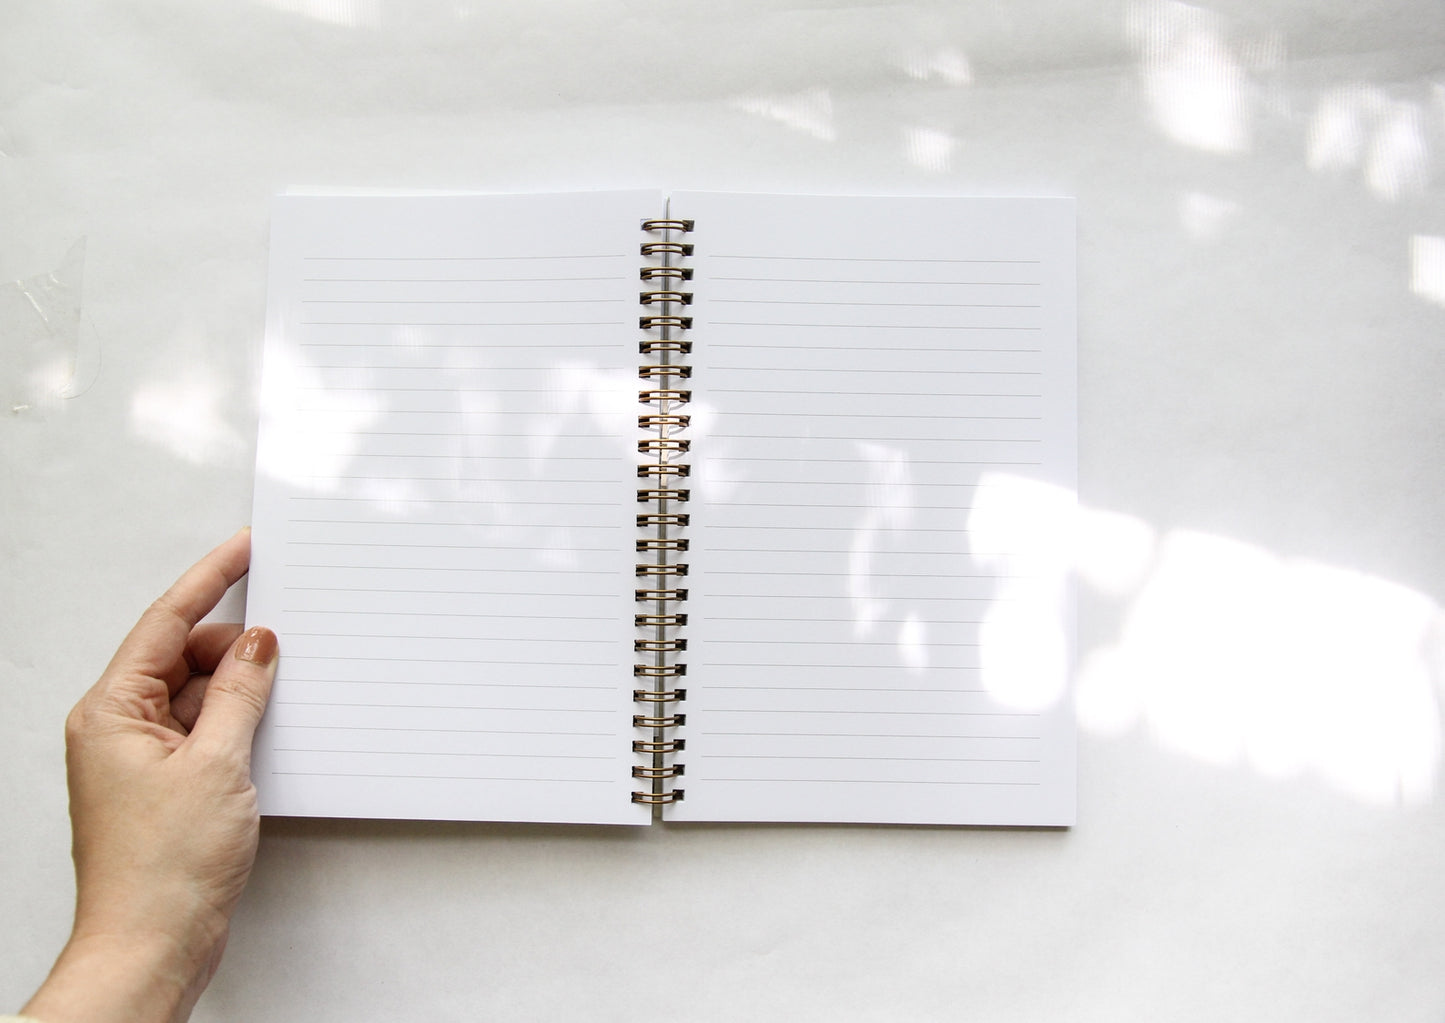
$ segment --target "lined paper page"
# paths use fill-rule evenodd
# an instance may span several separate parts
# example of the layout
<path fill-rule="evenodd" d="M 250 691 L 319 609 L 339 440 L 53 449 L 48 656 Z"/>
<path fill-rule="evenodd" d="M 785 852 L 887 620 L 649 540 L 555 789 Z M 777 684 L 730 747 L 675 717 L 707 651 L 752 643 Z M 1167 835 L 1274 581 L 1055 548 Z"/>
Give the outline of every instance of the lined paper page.
<path fill-rule="evenodd" d="M 670 819 L 1063 825 L 1073 820 L 1075 751 L 1065 690 L 1073 626 L 1063 551 L 1075 478 L 1073 211 L 1069 200 L 875 199 L 684 194 L 672 197 L 672 214 L 695 219 L 692 534 L 684 801 L 668 809 Z"/>
<path fill-rule="evenodd" d="M 639 221 L 662 208 L 651 192 L 517 197 L 285 197 L 275 207 L 248 620 L 277 630 L 283 651 L 275 691 L 256 742 L 254 774 L 265 814 L 641 824 L 650 816 L 630 802 L 632 582 Z"/>

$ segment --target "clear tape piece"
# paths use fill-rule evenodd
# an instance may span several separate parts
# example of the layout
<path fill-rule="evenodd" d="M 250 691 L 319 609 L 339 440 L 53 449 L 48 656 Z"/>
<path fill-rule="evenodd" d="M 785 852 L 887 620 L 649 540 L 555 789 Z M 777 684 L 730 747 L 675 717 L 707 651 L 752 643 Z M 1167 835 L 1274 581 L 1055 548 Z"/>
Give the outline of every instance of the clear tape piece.
<path fill-rule="evenodd" d="M 93 385 L 101 369 L 99 338 L 82 313 L 86 241 L 83 236 L 72 244 L 59 265 L 49 272 L 0 284 L 0 389 L 0 399 L 12 416 L 58 407 L 66 400 L 81 395 Z"/>

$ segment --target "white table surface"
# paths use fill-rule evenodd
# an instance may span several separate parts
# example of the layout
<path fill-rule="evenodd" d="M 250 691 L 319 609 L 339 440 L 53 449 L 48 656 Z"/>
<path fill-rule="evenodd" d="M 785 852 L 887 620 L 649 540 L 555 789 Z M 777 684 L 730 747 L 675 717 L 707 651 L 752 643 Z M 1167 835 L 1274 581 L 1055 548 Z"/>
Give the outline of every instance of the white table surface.
<path fill-rule="evenodd" d="M 67 931 L 72 898 L 60 723 L 142 608 L 186 565 L 248 518 L 270 196 L 290 188 L 522 191 L 625 186 L 804 192 L 1076 195 L 1079 212 L 1081 423 L 1079 824 L 1072 831 L 758 826 L 627 829 L 270 820 L 223 966 L 194 1019 L 693 1020 L 1437 1021 L 1445 1017 L 1445 802 L 1441 774 L 1445 623 L 1445 8 L 1438 0 L 865 2 L 848 0 L 444 0 L 237 0 L 227 3 L 10 0 L 0 12 L 0 735 L 0 1010 L 16 1008 L 43 976 Z"/>

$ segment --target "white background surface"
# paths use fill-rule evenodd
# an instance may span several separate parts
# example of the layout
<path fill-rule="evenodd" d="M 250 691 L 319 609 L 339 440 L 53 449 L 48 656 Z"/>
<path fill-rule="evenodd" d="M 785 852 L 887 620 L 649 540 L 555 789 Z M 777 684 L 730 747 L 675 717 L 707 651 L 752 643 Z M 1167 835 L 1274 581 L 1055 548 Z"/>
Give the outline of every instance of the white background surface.
<path fill-rule="evenodd" d="M 1441 782 L 1445 472 L 1440 456 L 1445 366 L 1445 8 L 1436 0 L 1206 3 L 1140 0 L 968 3 L 296 0 L 65 4 L 10 0 L 0 17 L 0 283 L 0 336 L 3 584 L 0 589 L 1 1004 L 15 1008 L 39 981 L 67 931 L 71 897 L 60 722 L 148 600 L 249 513 L 269 196 L 288 187 L 512 190 L 633 186 L 818 192 L 1068 194 L 1079 197 L 1081 310 L 1080 825 L 1069 832 L 729 825 L 619 829 L 270 820 L 223 966 L 195 1019 L 808 1020 L 1440 1020 L 1445 1013 L 1445 796 Z"/>

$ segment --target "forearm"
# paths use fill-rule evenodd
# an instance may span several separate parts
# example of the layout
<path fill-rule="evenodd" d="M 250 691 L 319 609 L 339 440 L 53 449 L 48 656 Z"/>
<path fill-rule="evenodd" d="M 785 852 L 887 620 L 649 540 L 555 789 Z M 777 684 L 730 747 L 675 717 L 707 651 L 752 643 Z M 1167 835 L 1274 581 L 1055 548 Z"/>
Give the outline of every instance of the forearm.
<path fill-rule="evenodd" d="M 99 934 L 72 937 L 43 985 L 21 1012 L 44 1023 L 122 1023 L 165 1023 L 186 1018 L 218 962 L 224 941 L 204 943 L 210 947 L 204 954 L 184 947 L 168 934 Z"/>

